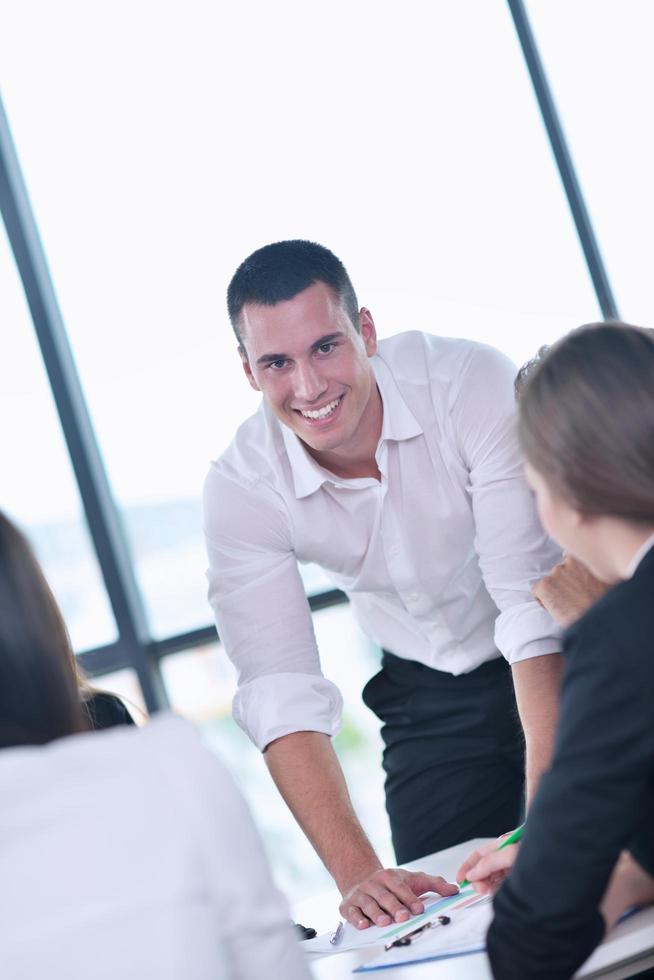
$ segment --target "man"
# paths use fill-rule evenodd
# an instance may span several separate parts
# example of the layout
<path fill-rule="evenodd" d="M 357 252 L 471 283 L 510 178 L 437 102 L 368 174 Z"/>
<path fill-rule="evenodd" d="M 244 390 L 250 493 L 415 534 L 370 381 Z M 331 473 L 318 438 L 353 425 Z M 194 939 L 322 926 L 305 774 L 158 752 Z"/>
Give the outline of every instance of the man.
<path fill-rule="evenodd" d="M 382 669 L 366 686 L 363 698 L 384 723 L 387 808 L 399 863 L 472 837 L 499 834 L 520 820 L 524 773 L 522 736 L 515 717 L 516 700 L 525 735 L 527 795 L 549 762 L 561 665 L 555 625 L 531 595 L 530 588 L 560 557 L 537 522 L 514 438 L 513 366 L 502 354 L 482 345 L 411 332 L 377 343 L 372 315 L 358 301 L 343 265 L 330 251 L 313 243 L 292 240 L 260 248 L 239 267 L 228 289 L 228 307 L 246 377 L 263 396 L 261 409 L 239 429 L 232 445 L 211 469 L 205 487 L 205 527 L 210 566 L 210 597 L 223 641 L 240 677 L 233 714 L 262 751 L 278 788 L 342 891 L 341 913 L 359 928 L 403 920 L 422 907 L 415 895 L 443 885 L 382 868 L 354 814 L 330 738 L 339 728 L 341 694 L 322 674 L 297 561 L 317 562 L 346 593 L 363 628 L 384 650 Z"/>

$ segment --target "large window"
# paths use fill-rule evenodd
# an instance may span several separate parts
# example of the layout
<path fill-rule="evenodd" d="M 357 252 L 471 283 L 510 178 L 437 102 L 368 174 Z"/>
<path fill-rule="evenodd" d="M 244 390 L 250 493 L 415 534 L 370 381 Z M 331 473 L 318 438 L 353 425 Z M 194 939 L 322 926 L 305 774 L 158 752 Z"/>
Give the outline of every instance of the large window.
<path fill-rule="evenodd" d="M 4 231 L 0 225 L 0 295 L 1 299 L 0 414 L 0 457 L 1 461 L 0 507 L 29 537 L 64 614 L 73 644 L 78 650 L 106 644 L 116 639 L 116 629 L 90 540 L 56 412 L 49 389 L 24 296 Z"/>
<path fill-rule="evenodd" d="M 270 240 L 300 236 L 323 241 L 344 258 L 363 302 L 373 310 L 381 336 L 410 328 L 473 337 L 499 345 L 519 362 L 572 325 L 599 313 L 507 9 L 500 2 L 450 0 L 432 6 L 413 0 L 401 9 L 390 2 L 337 0 L 327 12 L 295 0 L 233 4 L 49 4 L 27 0 L 13 9 L 12 28 L 0 40 L 4 97 L 83 385 L 131 542 L 153 630 L 158 638 L 207 624 L 198 496 L 209 461 L 225 447 L 238 424 L 259 403 L 240 367 L 224 306 L 225 287 L 237 264 L 250 250 Z"/>
<path fill-rule="evenodd" d="M 129 546 L 116 551 L 134 566 L 138 587 L 114 624 L 11 256 L 0 235 L 0 313 L 3 335 L 0 386 L 2 505 L 28 530 L 63 608 L 77 652 L 115 642 L 110 651 L 92 650 L 85 661 L 101 671 L 123 668 L 98 682 L 140 704 L 136 681 L 153 676 L 147 700 L 157 704 L 158 661 L 171 705 L 204 726 L 210 741 L 235 769 L 264 831 L 279 879 L 297 895 L 325 881 L 325 872 L 273 789 L 262 759 L 229 718 L 235 678 L 220 645 L 211 642 L 199 495 L 208 463 L 225 448 L 238 424 L 259 405 L 241 370 L 224 303 L 225 286 L 240 260 L 265 242 L 300 236 L 323 242 L 342 257 L 382 336 L 413 328 L 496 344 L 519 363 L 574 325 L 600 316 L 598 305 L 509 10 L 504 0 L 406 0 L 333 0 L 328 7 L 295 0 L 250 0 L 222 5 L 205 0 L 96 4 L 73 0 L 15 2 L 0 34 L 0 86 L 82 386 Z M 651 89 L 645 3 L 535 0 L 529 5 L 600 239 L 624 314 L 638 320 L 651 315 L 645 235 L 654 216 L 647 190 L 653 155 L 646 141 L 647 92 Z M 378 658 L 343 606 L 315 614 L 325 673 L 343 689 L 346 706 L 343 732 L 336 741 L 359 814 L 384 860 L 391 861 L 376 722 L 358 695 Z M 329 587 L 319 569 L 303 569 L 309 595 Z M 148 623 L 130 631 L 130 617 L 140 620 L 141 594 Z"/>
<path fill-rule="evenodd" d="M 652 231 L 654 224 L 654 196 L 650 187 L 654 170 L 654 149 L 650 121 L 654 83 L 654 63 L 651 56 L 651 42 L 654 30 L 654 5 L 648 0 L 575 0 L 574 4 L 561 0 L 529 0 L 528 9 L 584 189 L 622 317 L 632 322 L 654 327 L 654 293 L 651 287 Z"/>

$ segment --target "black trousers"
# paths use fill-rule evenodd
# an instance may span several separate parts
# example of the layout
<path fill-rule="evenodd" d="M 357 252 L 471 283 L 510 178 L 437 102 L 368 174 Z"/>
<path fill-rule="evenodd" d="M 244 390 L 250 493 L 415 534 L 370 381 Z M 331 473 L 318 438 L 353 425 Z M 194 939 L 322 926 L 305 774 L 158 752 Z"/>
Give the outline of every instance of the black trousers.
<path fill-rule="evenodd" d="M 516 707 L 510 668 L 502 657 L 484 664 L 469 674 L 454 676 L 383 651 L 382 669 L 364 686 L 363 700 L 383 722 L 381 731 L 385 746 L 383 764 L 386 774 L 386 805 L 390 820 L 393 844 L 398 863 L 403 863 L 478 836 L 496 836 L 519 825 L 523 815 L 524 741 Z"/>

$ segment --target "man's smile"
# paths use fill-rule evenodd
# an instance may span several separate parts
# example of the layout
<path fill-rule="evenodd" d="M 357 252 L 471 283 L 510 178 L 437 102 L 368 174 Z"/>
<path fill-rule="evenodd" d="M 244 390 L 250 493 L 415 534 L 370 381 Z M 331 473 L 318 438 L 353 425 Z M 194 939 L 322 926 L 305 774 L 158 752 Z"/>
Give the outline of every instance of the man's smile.
<path fill-rule="evenodd" d="M 304 419 L 310 423 L 319 422 L 332 418 L 334 414 L 338 409 L 342 401 L 344 396 L 341 395 L 317 409 L 294 409 L 294 411 L 301 415 Z"/>

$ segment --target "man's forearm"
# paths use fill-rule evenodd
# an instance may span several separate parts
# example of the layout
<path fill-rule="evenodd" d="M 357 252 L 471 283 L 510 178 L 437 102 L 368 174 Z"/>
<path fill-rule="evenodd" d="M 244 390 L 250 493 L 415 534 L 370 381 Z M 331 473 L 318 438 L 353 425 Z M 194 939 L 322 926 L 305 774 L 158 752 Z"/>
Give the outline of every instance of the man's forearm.
<path fill-rule="evenodd" d="M 327 735 L 313 732 L 298 732 L 277 739 L 266 748 L 264 757 L 275 782 L 284 799 L 343 894 L 355 884 L 382 867 L 354 812 L 340 765 Z"/>
<path fill-rule="evenodd" d="M 558 715 L 559 692 L 564 659 L 561 654 L 554 653 L 515 663 L 512 667 L 513 681 L 518 709 L 525 737 L 526 751 L 526 787 L 527 805 L 531 802 L 541 776 L 550 764 Z"/>

